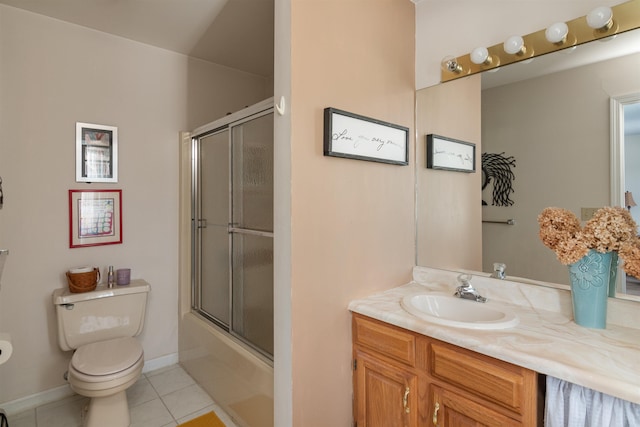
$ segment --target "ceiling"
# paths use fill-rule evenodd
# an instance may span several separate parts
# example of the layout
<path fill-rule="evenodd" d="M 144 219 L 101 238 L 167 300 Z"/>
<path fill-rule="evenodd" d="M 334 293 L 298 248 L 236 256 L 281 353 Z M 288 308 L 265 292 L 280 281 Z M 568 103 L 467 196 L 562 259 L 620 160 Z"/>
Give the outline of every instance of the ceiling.
<path fill-rule="evenodd" d="M 267 77 L 273 76 L 274 0 L 0 0 L 0 3 L 115 35 L 243 71 Z"/>
<path fill-rule="evenodd" d="M 250 73 L 266 77 L 273 77 L 274 0 L 0 0 L 0 4 L 4 4 L 140 42 Z M 640 112 L 631 114 L 635 118 L 634 132 L 640 132 Z M 611 47 L 602 43 L 601 50 Z M 488 79 L 491 73 L 485 73 Z M 520 70 L 520 77 L 525 74 Z M 542 64 L 540 57 L 537 61 Z"/>

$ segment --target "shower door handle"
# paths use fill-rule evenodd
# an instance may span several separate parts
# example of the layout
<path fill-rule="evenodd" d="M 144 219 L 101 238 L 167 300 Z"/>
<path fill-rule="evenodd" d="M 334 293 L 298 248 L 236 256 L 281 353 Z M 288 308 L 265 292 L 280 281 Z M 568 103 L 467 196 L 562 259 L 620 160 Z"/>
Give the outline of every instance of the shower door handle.
<path fill-rule="evenodd" d="M 235 233 L 247 235 L 251 235 L 265 237 L 271 237 L 275 236 L 273 232 L 257 230 L 243 228 L 235 227 L 230 224 L 228 228 L 228 232 L 231 233 Z"/>

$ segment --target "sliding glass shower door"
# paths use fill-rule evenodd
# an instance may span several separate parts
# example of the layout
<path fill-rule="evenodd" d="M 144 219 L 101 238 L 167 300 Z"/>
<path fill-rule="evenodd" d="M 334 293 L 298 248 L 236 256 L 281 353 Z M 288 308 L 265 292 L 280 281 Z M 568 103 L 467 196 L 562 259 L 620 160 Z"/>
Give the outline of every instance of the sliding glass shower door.
<path fill-rule="evenodd" d="M 273 113 L 266 111 L 193 138 L 193 240 L 193 308 L 202 315 L 271 359 L 273 354 Z"/>

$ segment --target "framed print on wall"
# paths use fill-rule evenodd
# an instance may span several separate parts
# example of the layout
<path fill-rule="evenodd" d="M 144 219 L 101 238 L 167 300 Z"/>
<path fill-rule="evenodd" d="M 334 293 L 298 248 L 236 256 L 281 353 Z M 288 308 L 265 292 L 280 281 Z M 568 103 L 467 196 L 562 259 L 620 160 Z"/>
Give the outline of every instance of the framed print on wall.
<path fill-rule="evenodd" d="M 76 122 L 76 182 L 108 182 L 115 183 L 118 179 L 118 131 L 117 127 L 102 125 Z"/>
<path fill-rule="evenodd" d="M 405 127 L 362 116 L 333 108 L 325 108 L 324 113 L 324 155 L 329 156 L 372 161 L 400 165 L 408 165 L 408 147 L 409 129 Z"/>
<path fill-rule="evenodd" d="M 430 133 L 427 137 L 427 168 L 447 170 L 471 173 L 475 172 L 475 144 L 440 136 Z"/>
<path fill-rule="evenodd" d="M 122 243 L 122 190 L 69 190 L 69 240 L 70 248 L 87 247 Z"/>

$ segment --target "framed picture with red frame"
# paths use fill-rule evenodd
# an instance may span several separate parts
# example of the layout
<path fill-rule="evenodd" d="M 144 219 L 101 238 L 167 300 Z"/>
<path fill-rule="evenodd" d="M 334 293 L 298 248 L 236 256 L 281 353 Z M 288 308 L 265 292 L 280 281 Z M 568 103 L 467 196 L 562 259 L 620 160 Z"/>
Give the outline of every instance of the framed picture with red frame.
<path fill-rule="evenodd" d="M 69 190 L 69 242 L 70 248 L 96 246 L 122 243 L 122 190 Z"/>

